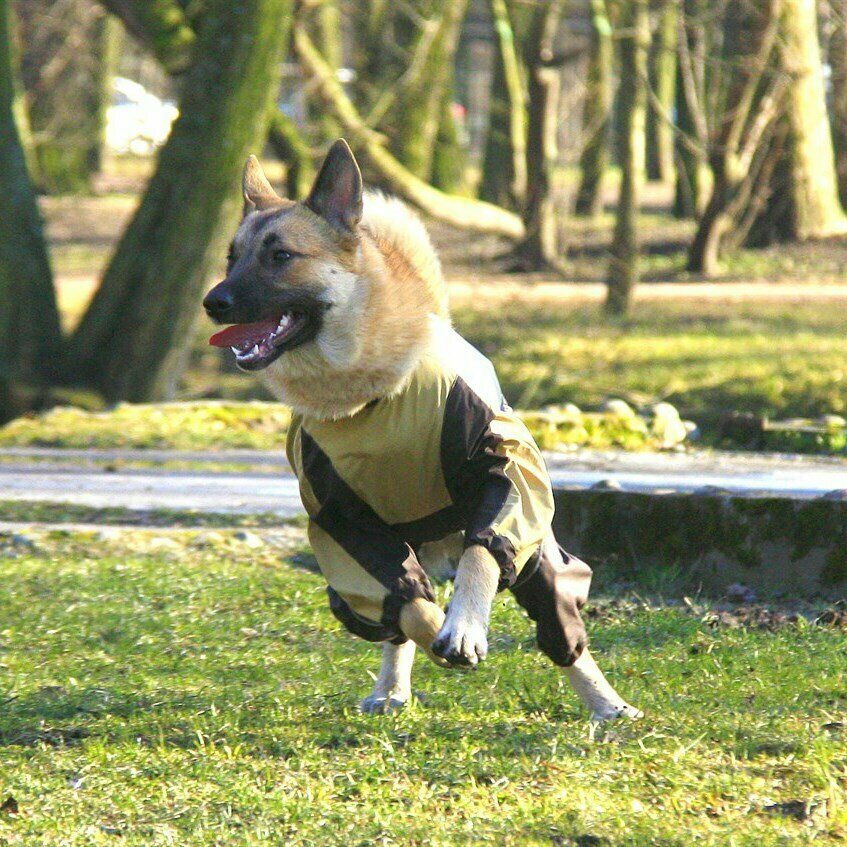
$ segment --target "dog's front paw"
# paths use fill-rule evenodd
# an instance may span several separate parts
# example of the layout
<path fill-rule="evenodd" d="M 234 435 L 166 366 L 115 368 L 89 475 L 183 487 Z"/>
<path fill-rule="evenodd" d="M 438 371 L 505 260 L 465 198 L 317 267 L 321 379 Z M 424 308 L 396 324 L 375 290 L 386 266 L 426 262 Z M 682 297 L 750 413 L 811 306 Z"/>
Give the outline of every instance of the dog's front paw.
<path fill-rule="evenodd" d="M 447 661 L 452 667 L 467 667 L 474 668 L 486 658 L 488 652 L 487 627 L 483 624 L 476 621 L 453 621 L 449 614 L 432 645 L 432 652 Z"/>
<path fill-rule="evenodd" d="M 385 714 L 401 710 L 406 706 L 409 698 L 398 694 L 388 695 L 389 696 L 374 693 L 363 699 L 360 704 L 360 709 L 363 713 L 370 714 Z"/>

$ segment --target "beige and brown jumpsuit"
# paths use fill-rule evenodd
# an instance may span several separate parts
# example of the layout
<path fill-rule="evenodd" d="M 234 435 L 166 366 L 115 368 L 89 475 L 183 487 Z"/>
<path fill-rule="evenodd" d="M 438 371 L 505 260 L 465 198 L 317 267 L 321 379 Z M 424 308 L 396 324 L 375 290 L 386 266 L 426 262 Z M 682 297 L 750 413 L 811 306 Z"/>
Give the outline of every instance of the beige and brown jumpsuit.
<path fill-rule="evenodd" d="M 352 416 L 334 421 L 296 416 L 289 432 L 287 453 L 299 480 L 301 496 L 309 518 L 309 539 L 328 586 L 331 610 L 351 632 L 370 641 L 405 641 L 398 622 L 402 605 L 418 597 L 434 600 L 432 586 L 416 555 L 422 545 L 463 531 L 465 547 L 479 544 L 489 551 L 500 567 L 499 589 L 509 588 L 537 625 L 538 646 L 557 664 L 568 665 L 577 659 L 587 640 L 578 610 L 588 593 L 591 572 L 587 565 L 556 547 L 550 528 L 554 507 L 549 477 L 542 457 L 528 430 L 505 403 L 491 363 L 445 324 L 438 331 L 432 352 L 423 357 L 400 392 L 374 401 Z"/>

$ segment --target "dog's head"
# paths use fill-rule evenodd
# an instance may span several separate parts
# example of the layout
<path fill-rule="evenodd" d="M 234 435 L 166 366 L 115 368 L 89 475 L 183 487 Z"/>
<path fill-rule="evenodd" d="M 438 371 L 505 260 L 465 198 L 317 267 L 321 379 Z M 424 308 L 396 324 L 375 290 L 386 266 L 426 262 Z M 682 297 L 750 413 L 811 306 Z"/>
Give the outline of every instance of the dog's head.
<path fill-rule="evenodd" d="M 362 181 L 360 170 L 347 143 L 340 139 L 330 149 L 308 197 L 301 203 L 283 199 L 275 193 L 255 157 L 249 157 L 243 172 L 244 216 L 230 248 L 226 278 L 209 292 L 202 304 L 215 323 L 231 325 L 211 337 L 210 344 L 233 349 L 238 367 L 247 371 L 262 370 L 288 352 L 310 344 L 319 346 L 324 359 L 353 358 L 351 327 L 363 300 L 357 284 L 360 255 L 359 222 L 362 216 Z"/>

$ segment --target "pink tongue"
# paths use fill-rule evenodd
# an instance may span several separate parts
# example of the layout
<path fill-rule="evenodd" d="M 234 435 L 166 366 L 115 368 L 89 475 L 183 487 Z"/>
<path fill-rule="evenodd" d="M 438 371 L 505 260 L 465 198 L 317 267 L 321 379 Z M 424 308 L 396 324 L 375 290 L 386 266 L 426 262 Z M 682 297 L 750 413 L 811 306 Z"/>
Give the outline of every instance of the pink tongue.
<path fill-rule="evenodd" d="M 253 323 L 237 324 L 226 328 L 212 336 L 209 340 L 209 345 L 224 348 L 233 346 L 240 347 L 247 343 L 256 344 L 266 339 L 277 327 L 280 318 L 276 317 Z"/>

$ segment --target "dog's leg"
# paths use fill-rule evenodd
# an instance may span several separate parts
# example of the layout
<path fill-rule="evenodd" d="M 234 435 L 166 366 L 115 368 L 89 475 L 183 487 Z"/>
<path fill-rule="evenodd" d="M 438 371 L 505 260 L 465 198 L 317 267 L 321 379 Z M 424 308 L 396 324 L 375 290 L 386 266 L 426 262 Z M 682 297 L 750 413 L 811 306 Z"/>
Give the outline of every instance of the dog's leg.
<path fill-rule="evenodd" d="M 416 647 L 415 642 L 410 640 L 400 645 L 385 642 L 382 647 L 382 664 L 373 692 L 361 702 L 360 707 L 364 713 L 384 713 L 403 708 L 411 697 L 411 673 Z"/>
<path fill-rule="evenodd" d="M 439 666 L 449 667 L 449 663 L 444 659 L 436 655 L 432 649 L 433 642 L 442 626 L 445 616 L 439 605 L 425 599 L 419 598 L 405 604 L 401 609 L 399 621 L 402 632 L 419 647 L 423 650 L 428 657 Z"/>
<path fill-rule="evenodd" d="M 587 648 L 585 648 L 574 664 L 563 669 L 569 682 L 591 713 L 590 720 L 597 722 L 611 720 L 622 717 L 633 719 L 642 717 L 643 713 L 623 700 L 606 679 Z"/>
<path fill-rule="evenodd" d="M 455 589 L 445 620 L 432 646 L 433 653 L 445 659 L 452 666 L 474 667 L 486 657 L 488 651 L 487 634 L 492 604 L 496 593 L 499 577 L 499 567 L 489 552 L 482 547 L 475 545 L 466 549 L 460 560 L 455 580 Z"/>

